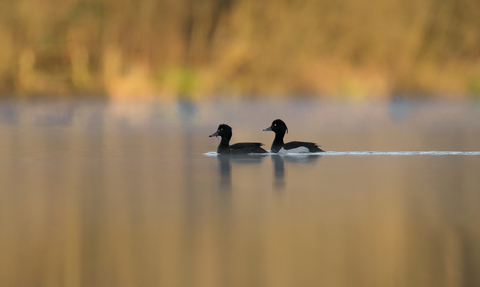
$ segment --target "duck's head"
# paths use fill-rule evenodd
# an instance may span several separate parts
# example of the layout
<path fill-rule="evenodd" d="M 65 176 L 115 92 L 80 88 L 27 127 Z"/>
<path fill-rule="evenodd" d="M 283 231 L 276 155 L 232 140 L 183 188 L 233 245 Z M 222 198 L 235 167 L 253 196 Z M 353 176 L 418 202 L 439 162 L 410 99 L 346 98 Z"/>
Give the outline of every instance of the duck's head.
<path fill-rule="evenodd" d="M 276 133 L 282 133 L 284 134 L 285 132 L 288 133 L 288 129 L 285 123 L 280 119 L 277 119 L 273 121 L 270 127 L 263 129 L 263 131 L 272 131 Z"/>
<path fill-rule="evenodd" d="M 232 128 L 229 126 L 225 124 L 220 124 L 216 132 L 208 136 L 211 137 L 215 137 L 219 136 L 223 138 L 231 138 L 232 134 Z"/>

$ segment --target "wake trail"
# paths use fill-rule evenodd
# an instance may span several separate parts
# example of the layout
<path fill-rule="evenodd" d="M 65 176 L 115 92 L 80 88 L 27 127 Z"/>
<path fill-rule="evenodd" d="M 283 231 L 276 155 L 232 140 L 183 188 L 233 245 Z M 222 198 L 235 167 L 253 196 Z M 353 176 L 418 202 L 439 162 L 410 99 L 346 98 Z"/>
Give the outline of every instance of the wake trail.
<path fill-rule="evenodd" d="M 327 152 L 309 153 L 295 153 L 279 154 L 285 156 L 305 156 L 309 155 L 330 156 L 411 156 L 420 155 L 443 156 L 453 155 L 456 156 L 480 156 L 480 151 L 387 151 L 389 152 L 383 151 L 325 151 Z M 215 156 L 219 155 L 215 152 L 208 152 L 203 154 L 206 156 Z M 266 155 L 274 155 L 274 153 L 263 154 Z"/>

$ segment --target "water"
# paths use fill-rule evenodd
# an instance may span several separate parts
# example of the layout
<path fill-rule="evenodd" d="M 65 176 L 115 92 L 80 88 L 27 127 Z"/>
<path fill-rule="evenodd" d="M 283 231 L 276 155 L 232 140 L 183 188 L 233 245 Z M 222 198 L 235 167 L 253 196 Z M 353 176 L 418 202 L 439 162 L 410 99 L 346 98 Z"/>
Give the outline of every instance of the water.
<path fill-rule="evenodd" d="M 54 101 L 0 102 L 0 286 L 474 286 L 480 286 L 480 176 L 480 106 L 478 102 L 426 101 L 395 101 L 390 102 L 266 101 L 181 103 L 164 101 L 143 103 Z M 290 128 L 286 140 L 317 141 L 328 153 L 318 155 L 225 157 L 214 154 L 219 141 L 208 137 L 221 122 L 233 126 L 233 141 L 262 141 L 269 150 L 274 133 L 261 131 L 277 118 L 282 118 Z"/>

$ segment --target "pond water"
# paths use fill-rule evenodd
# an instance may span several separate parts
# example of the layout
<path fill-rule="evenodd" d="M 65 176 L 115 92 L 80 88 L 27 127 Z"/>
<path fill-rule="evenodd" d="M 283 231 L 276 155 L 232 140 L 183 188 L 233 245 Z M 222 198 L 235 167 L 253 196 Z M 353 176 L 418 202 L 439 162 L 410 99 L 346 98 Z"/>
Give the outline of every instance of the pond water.
<path fill-rule="evenodd" d="M 391 101 L 365 102 L 343 102 L 306 100 L 187 102 L 3 101 L 0 106 L 0 286 L 363 286 L 480 286 L 480 103 L 473 101 L 411 101 L 396 99 Z M 328 152 L 321 155 L 259 155 L 239 157 L 216 156 L 217 139 L 207 137 L 223 122 L 233 127 L 232 143 L 243 141 L 262 141 L 269 150 L 274 133 L 261 131 L 278 118 L 284 119 L 290 130 L 285 139 L 317 142 Z"/>

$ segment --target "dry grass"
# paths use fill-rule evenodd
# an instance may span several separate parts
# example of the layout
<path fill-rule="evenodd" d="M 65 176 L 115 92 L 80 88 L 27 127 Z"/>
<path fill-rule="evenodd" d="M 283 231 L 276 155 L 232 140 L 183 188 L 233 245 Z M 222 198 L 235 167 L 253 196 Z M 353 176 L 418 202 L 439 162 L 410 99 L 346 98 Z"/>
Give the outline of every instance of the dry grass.
<path fill-rule="evenodd" d="M 355 97 L 382 96 L 397 94 L 469 95 L 479 93 L 480 69 L 480 2 L 475 0 L 445 1 L 436 0 L 378 1 L 354 0 L 333 1 L 319 0 L 287 1 L 179 0 L 108 1 L 53 0 L 45 1 L 21 0 L 0 2 L 0 93 L 27 96 L 42 94 L 73 95 L 105 94 L 114 97 L 151 97 L 184 95 L 198 98 L 217 94 L 250 95 L 325 95 Z"/>

